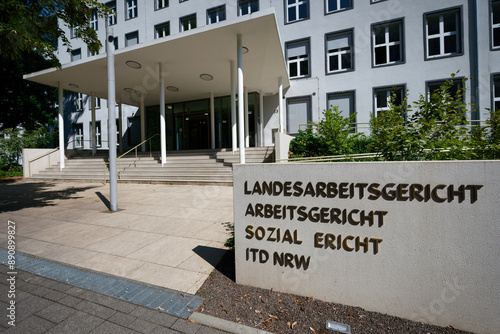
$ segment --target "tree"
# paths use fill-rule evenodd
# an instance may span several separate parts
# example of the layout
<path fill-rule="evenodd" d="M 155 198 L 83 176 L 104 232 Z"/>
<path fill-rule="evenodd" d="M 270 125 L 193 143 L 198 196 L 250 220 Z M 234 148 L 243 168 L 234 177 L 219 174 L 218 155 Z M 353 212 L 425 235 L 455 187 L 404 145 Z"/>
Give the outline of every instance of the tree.
<path fill-rule="evenodd" d="M 0 0 L 0 55 L 2 59 L 9 58 L 15 60 L 21 59 L 25 54 L 36 50 L 49 60 L 53 66 L 60 66 L 56 53 L 58 46 L 58 41 L 62 40 L 62 45 L 71 51 L 71 44 L 63 29 L 59 26 L 58 19 L 74 30 L 75 38 L 81 38 L 88 46 L 91 52 L 98 52 L 102 45 L 98 38 L 96 32 L 88 25 L 93 14 L 104 18 L 110 13 L 110 9 L 105 5 L 99 3 L 95 0 Z"/>

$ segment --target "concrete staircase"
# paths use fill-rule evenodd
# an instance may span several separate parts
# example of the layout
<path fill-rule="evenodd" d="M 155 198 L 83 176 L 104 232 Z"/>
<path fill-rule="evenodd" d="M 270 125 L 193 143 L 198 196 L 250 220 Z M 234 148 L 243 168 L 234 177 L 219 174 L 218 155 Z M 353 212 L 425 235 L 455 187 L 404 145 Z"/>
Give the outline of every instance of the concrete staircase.
<path fill-rule="evenodd" d="M 167 163 L 162 167 L 159 158 L 159 152 L 153 152 L 152 158 L 147 154 L 139 154 L 136 161 L 135 155 L 130 155 L 120 158 L 118 165 L 118 182 L 147 183 L 203 184 L 232 185 L 232 165 L 239 162 L 239 151 L 234 153 L 230 150 L 177 151 L 167 152 Z M 59 171 L 59 165 L 47 169 L 31 177 L 32 179 L 101 182 L 109 182 L 109 174 L 108 165 L 104 165 L 108 159 L 107 154 L 101 154 L 93 156 L 80 153 L 76 155 L 72 154 L 66 161 L 66 165 L 63 171 Z M 265 147 L 263 148 L 246 148 L 246 163 L 252 163 L 274 162 L 274 147 Z"/>

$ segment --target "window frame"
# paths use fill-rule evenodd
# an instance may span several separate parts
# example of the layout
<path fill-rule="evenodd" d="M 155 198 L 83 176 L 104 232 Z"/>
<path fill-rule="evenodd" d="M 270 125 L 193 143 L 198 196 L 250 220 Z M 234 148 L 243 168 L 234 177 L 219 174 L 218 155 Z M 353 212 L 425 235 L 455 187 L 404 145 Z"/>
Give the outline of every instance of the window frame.
<path fill-rule="evenodd" d="M 183 32 L 192 30 L 197 28 L 197 13 L 192 13 L 194 14 L 187 15 L 179 18 L 179 32 Z M 194 18 L 195 26 L 196 27 L 191 27 L 191 23 L 190 25 L 190 28 L 185 30 L 184 27 L 183 22 L 185 19 L 189 19 L 190 18 Z"/>
<path fill-rule="evenodd" d="M 465 83 L 463 81 L 464 77 L 452 77 L 454 78 L 450 78 L 431 80 L 425 81 L 425 91 L 426 101 L 429 101 L 430 91 L 430 85 L 434 85 L 437 84 L 441 85 L 445 83 L 447 81 L 453 81 L 454 85 L 456 83 L 460 85 L 459 89 L 463 89 L 468 87 L 465 87 Z M 466 90 L 463 95 L 463 103 L 466 103 Z"/>
<path fill-rule="evenodd" d="M 138 0 L 125 0 L 125 20 L 127 21 L 138 17 Z M 130 13 L 131 9 L 133 14 L 135 11 L 135 16 L 131 16 Z"/>
<path fill-rule="evenodd" d="M 405 83 L 402 84 L 396 84 L 388 86 L 381 86 L 373 87 L 372 92 L 372 104 L 373 106 L 372 111 L 374 116 L 377 117 L 379 113 L 383 111 L 388 110 L 388 106 L 380 108 L 377 107 L 377 97 L 376 92 L 386 92 L 386 99 L 385 101 L 387 106 L 392 94 L 392 92 L 397 91 L 401 91 L 401 105 L 403 103 L 407 89 L 406 90 L 407 84 Z M 405 111 L 403 116 L 406 121 L 407 118 L 407 112 L 405 107 Z"/>
<path fill-rule="evenodd" d="M 226 6 L 224 3 L 223 5 L 212 7 L 208 9 L 207 8 L 206 14 L 207 12 L 207 25 L 218 23 L 226 20 L 227 18 Z M 210 22 L 210 15 L 213 11 L 216 14 L 217 20 L 216 22 Z M 220 17 L 220 13 L 224 13 L 224 17 L 221 21 Z"/>
<path fill-rule="evenodd" d="M 349 28 L 349 29 L 327 33 L 325 35 L 325 53 L 325 75 L 332 75 L 341 73 L 350 72 L 355 70 L 354 54 L 355 46 L 354 48 L 355 39 L 354 32 L 354 28 Z M 351 43 L 349 52 L 351 56 L 351 67 L 348 69 L 344 69 L 333 71 L 330 70 L 330 52 L 328 48 L 328 44 L 329 38 L 334 37 L 340 37 L 346 35 L 350 35 L 351 39 Z"/>
<path fill-rule="evenodd" d="M 117 13 L 117 9 L 116 0 L 114 1 L 110 1 L 105 3 L 106 7 L 107 6 L 114 11 L 114 15 L 113 13 L 108 14 L 108 16 L 107 18 L 109 26 L 116 25 L 118 16 Z M 109 6 L 112 4 L 114 4 L 113 6 Z"/>
<path fill-rule="evenodd" d="M 405 26 L 404 17 L 400 17 L 402 18 L 392 19 L 388 21 L 379 22 L 371 24 L 371 48 L 372 68 L 376 68 L 396 65 L 405 64 L 406 60 L 405 53 Z M 384 44 L 375 44 L 376 40 L 376 29 L 380 27 L 384 27 L 386 37 L 387 39 L 389 25 L 390 26 L 395 24 L 398 24 L 399 28 L 400 39 L 398 43 L 385 39 Z M 376 64 L 376 58 L 375 47 L 381 45 L 385 45 L 386 51 L 386 60 L 390 61 L 382 64 Z M 390 47 L 395 45 L 399 45 L 400 53 L 400 60 L 391 62 L 390 59 Z"/>
<path fill-rule="evenodd" d="M 285 43 L 285 53 L 287 69 L 289 73 L 288 73 L 291 80 L 294 80 L 306 78 L 310 78 L 311 76 L 312 65 L 311 46 L 310 38 L 304 38 L 306 39 L 302 39 L 290 41 Z M 307 53 L 308 71 L 307 75 L 305 75 L 291 76 L 290 67 L 290 60 L 288 54 L 289 46 L 297 45 L 301 45 L 299 44 L 304 44 L 306 45 Z M 300 65 L 301 61 L 297 61 L 292 63 L 297 63 L 297 72 L 300 73 Z"/>
<path fill-rule="evenodd" d="M 74 148 L 81 149 L 85 148 L 84 147 L 84 128 L 83 123 L 74 123 L 73 126 L 74 144 Z M 78 129 L 81 129 L 81 133 L 78 132 Z"/>
<path fill-rule="evenodd" d="M 155 11 L 161 10 L 169 7 L 169 0 L 155 0 Z M 165 3 L 167 4 L 162 7 L 159 7 L 159 3 L 161 2 Z"/>
<path fill-rule="evenodd" d="M 139 31 L 138 30 L 125 34 L 125 47 L 128 47 L 139 44 Z M 137 37 L 137 43 L 132 45 L 129 45 L 128 40 L 129 42 L 129 37 L 133 37 L 135 34 Z"/>
<path fill-rule="evenodd" d="M 424 40 L 423 38 L 424 48 L 424 60 L 428 61 L 433 60 L 461 56 L 464 54 L 464 38 L 463 31 L 464 27 L 463 16 L 463 6 L 455 6 L 435 11 L 427 12 L 423 14 L 423 32 Z M 428 24 L 427 26 L 428 18 L 430 17 L 443 15 L 447 13 L 451 13 L 454 12 L 459 15 L 456 22 L 459 26 L 456 31 L 457 39 L 456 37 L 458 51 L 454 53 L 429 56 L 429 50 L 428 43 L 429 39 L 428 32 Z M 440 31 L 439 34 L 434 35 L 439 35 L 440 43 L 440 49 L 444 48 L 444 37 L 442 40 L 440 36 L 445 37 L 445 33 Z"/>
<path fill-rule="evenodd" d="M 91 17 L 89 23 L 89 25 L 93 30 L 98 31 L 98 15 L 97 10 L 92 10 Z"/>
<path fill-rule="evenodd" d="M 491 109 L 489 110 L 496 111 L 498 110 L 495 108 L 495 102 L 497 102 L 497 100 L 500 104 L 500 91 L 498 92 L 499 94 L 498 99 L 495 95 L 495 79 L 497 79 L 500 83 L 500 73 L 492 73 L 491 76 L 491 87 Z M 500 108 L 498 109 L 500 112 Z"/>
<path fill-rule="evenodd" d="M 342 12 L 348 10 L 350 10 L 354 8 L 353 0 L 349 0 L 350 2 L 350 6 L 348 7 L 343 8 L 335 10 L 329 11 L 329 0 L 325 0 L 324 3 L 325 9 L 324 7 L 325 13 L 325 15 L 336 14 L 334 13 Z M 337 1 L 339 6 L 337 7 L 340 7 L 340 1 L 342 0 L 335 0 Z"/>
<path fill-rule="evenodd" d="M 307 20 L 311 19 L 310 18 L 310 1 L 308 0 L 293 0 L 296 1 L 293 5 L 288 4 L 288 0 L 283 0 L 284 2 L 285 16 L 284 14 L 285 20 L 285 25 L 287 24 L 291 24 Z M 299 11 L 300 13 L 299 7 L 301 3 L 305 3 L 307 10 L 307 16 L 304 18 L 299 18 Z M 297 18 L 295 20 L 291 21 L 289 17 L 289 8 L 293 6 L 294 8 L 295 6 Z"/>
<path fill-rule="evenodd" d="M 499 51 L 500 49 L 500 43 L 498 46 L 494 46 L 494 30 L 496 27 L 496 29 L 500 30 L 500 24 L 498 22 L 494 28 L 493 17 L 493 5 L 496 4 L 500 7 L 500 0 L 490 0 L 489 9 L 489 23 L 490 43 L 490 50 L 493 51 Z M 499 35 L 500 33 L 500 31 L 499 30 Z"/>
<path fill-rule="evenodd" d="M 312 95 L 305 95 L 303 96 L 299 96 L 286 98 L 286 130 L 289 135 L 297 135 L 299 134 L 300 126 L 298 131 L 296 132 L 290 132 L 289 125 L 290 125 L 289 118 L 290 113 L 289 112 L 289 108 L 290 102 L 308 101 L 308 108 L 306 117 L 307 119 L 307 123 L 311 122 L 312 120 Z"/>
<path fill-rule="evenodd" d="M 370 0 L 370 4 L 375 4 L 386 1 L 388 0 Z"/>
<path fill-rule="evenodd" d="M 161 23 L 154 26 L 154 33 L 155 39 L 162 38 L 170 36 L 170 21 L 166 21 L 166 22 Z M 168 34 L 164 36 L 159 37 L 158 34 L 158 28 L 162 27 L 166 27 L 164 26 L 168 26 Z"/>
<path fill-rule="evenodd" d="M 82 59 L 82 53 L 81 48 L 79 48 L 71 50 L 71 62 L 77 61 Z M 74 59 L 75 57 L 75 53 L 78 52 L 79 52 L 79 57 L 78 59 Z"/>
<path fill-rule="evenodd" d="M 352 90 L 338 91 L 326 93 L 326 102 L 327 104 L 325 110 L 330 110 L 331 106 L 328 101 L 330 100 L 330 98 L 334 96 L 342 98 L 343 97 L 352 96 L 352 113 L 350 110 L 349 115 L 354 115 L 354 121 L 351 127 L 350 133 L 357 133 L 358 131 L 357 123 L 356 104 L 356 90 L 354 89 Z"/>
<path fill-rule="evenodd" d="M 260 4 L 259 0 L 238 0 L 238 17 L 240 16 L 247 15 L 251 15 L 251 14 L 260 10 Z M 243 5 L 247 5 L 249 10 L 247 14 L 242 14 L 242 10 L 241 10 Z M 250 6 L 252 2 L 256 2 L 257 4 L 257 9 L 254 11 L 250 11 L 251 7 Z"/>

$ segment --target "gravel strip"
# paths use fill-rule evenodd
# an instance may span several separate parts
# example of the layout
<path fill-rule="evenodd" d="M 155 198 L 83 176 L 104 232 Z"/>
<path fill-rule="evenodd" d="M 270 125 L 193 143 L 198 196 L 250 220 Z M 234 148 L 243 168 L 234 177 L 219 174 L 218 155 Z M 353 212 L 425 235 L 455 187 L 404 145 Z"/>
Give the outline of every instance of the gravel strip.
<path fill-rule="evenodd" d="M 463 333 L 469 333 L 448 327 L 441 327 L 424 324 L 401 318 L 364 310 L 362 308 L 324 302 L 310 298 L 304 297 L 236 284 L 235 279 L 234 251 L 229 251 L 199 290 L 197 295 L 203 297 L 205 301 L 196 312 L 202 313 L 245 325 L 275 333 L 294 333 L 331 334 L 335 332 L 325 330 L 326 319 L 350 325 L 352 333 L 420 333 L 424 334 Z"/>

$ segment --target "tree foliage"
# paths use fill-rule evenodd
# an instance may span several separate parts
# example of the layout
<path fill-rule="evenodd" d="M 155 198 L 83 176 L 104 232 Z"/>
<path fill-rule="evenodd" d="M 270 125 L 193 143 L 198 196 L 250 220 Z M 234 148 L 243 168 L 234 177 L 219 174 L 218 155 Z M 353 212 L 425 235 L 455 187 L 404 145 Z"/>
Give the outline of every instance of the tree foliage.
<path fill-rule="evenodd" d="M 31 131 L 23 131 L 19 129 L 6 129 L 4 132 L 7 138 L 0 139 L 0 169 L 4 169 L 12 167 L 18 166 L 22 153 L 22 148 L 44 148 L 49 147 L 53 139 L 53 134 L 49 133 L 45 127 L 41 127 Z"/>
<path fill-rule="evenodd" d="M 1 0 L 0 5 L 0 57 L 4 58 L 8 57 L 18 60 L 22 58 L 25 53 L 36 50 L 51 61 L 52 65 L 61 66 L 56 55 L 59 39 L 69 52 L 71 48 L 70 40 L 58 23 L 58 18 L 71 28 L 74 28 L 74 37 L 82 39 L 88 46 L 91 52 L 97 52 L 102 46 L 94 30 L 89 25 L 93 12 L 102 17 L 106 16 L 110 11 L 108 7 L 95 0 Z"/>

